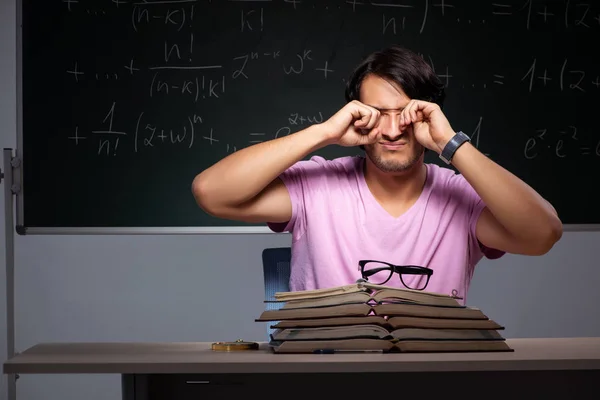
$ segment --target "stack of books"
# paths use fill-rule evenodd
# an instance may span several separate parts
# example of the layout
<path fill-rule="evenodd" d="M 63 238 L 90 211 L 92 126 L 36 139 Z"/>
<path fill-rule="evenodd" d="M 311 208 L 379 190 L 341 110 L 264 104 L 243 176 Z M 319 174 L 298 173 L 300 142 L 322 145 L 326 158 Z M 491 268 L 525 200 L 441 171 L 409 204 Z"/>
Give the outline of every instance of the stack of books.
<path fill-rule="evenodd" d="M 275 293 L 275 298 L 265 302 L 279 302 L 279 308 L 266 310 L 254 321 L 271 323 L 270 346 L 274 353 L 328 353 L 364 351 L 371 352 L 482 352 L 513 351 L 500 333 L 504 327 L 488 317 L 480 309 L 462 305 L 456 297 L 434 293 L 359 282 L 350 285 L 314 290 Z"/>

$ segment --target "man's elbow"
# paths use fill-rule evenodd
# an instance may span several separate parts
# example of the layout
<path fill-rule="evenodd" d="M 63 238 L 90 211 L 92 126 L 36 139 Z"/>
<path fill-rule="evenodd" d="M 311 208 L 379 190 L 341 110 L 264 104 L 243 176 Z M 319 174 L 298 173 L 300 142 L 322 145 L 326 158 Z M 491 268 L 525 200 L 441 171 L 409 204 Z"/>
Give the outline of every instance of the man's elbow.
<path fill-rule="evenodd" d="M 531 251 L 531 255 L 543 255 L 547 254 L 562 237 L 563 231 L 563 227 L 562 223 L 558 217 L 553 216 L 547 224 L 539 230 L 539 235 L 537 238 L 535 245 L 533 245 Z"/>
<path fill-rule="evenodd" d="M 216 215 L 217 213 L 216 211 L 217 207 L 214 194 L 211 190 L 211 186 L 209 181 L 202 176 L 202 174 L 198 174 L 192 182 L 191 188 L 192 194 L 197 205 L 203 210 L 209 214 Z"/>

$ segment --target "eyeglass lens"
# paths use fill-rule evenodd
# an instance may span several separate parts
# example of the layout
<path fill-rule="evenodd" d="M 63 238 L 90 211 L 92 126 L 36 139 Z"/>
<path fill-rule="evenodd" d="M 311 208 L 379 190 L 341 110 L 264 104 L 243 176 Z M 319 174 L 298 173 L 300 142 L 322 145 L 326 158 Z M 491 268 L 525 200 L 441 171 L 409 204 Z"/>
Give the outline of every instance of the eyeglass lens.
<path fill-rule="evenodd" d="M 363 270 L 365 277 L 370 283 L 377 284 L 385 284 L 391 279 L 394 272 L 392 268 L 387 264 L 375 261 L 372 261 L 365 263 Z M 410 274 L 404 271 L 398 277 L 404 286 L 410 289 L 417 290 L 423 290 L 427 285 L 429 278 L 416 268 L 413 268 Z"/>

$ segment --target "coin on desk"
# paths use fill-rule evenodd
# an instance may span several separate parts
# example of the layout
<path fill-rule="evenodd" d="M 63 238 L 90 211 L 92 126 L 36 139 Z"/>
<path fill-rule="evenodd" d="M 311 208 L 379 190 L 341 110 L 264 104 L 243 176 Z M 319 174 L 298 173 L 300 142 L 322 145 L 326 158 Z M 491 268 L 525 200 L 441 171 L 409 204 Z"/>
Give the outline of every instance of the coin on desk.
<path fill-rule="evenodd" d="M 212 343 L 211 347 L 213 351 L 233 351 L 254 350 L 258 350 L 259 346 L 257 342 L 247 342 L 243 340 L 239 339 L 234 342 L 218 342 Z"/>

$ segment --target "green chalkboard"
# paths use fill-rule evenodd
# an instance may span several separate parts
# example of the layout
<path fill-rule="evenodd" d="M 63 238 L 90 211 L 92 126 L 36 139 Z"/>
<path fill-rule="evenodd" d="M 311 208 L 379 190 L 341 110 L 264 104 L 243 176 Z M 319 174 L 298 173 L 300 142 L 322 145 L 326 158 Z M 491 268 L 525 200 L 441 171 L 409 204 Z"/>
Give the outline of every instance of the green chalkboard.
<path fill-rule="evenodd" d="M 593 191 L 600 172 L 600 134 L 597 117 L 600 106 L 600 64 L 595 60 L 600 38 L 600 6 L 587 2 L 500 0 L 496 2 L 461 0 L 443 1 L 409 0 L 380 2 L 287 0 L 259 1 L 147 1 L 89 0 L 41 1 L 23 0 L 20 55 L 22 129 L 18 137 L 23 159 L 23 233 L 39 228 L 238 227 L 246 224 L 211 217 L 197 207 L 189 189 L 194 176 L 228 154 L 256 142 L 289 134 L 329 117 L 343 105 L 345 80 L 361 57 L 390 44 L 400 44 L 419 52 L 448 86 L 444 110 L 454 128 L 468 133 L 480 150 L 530 184 L 555 205 L 566 224 L 600 224 L 600 195 Z M 327 158 L 360 153 L 359 149 L 328 147 L 318 153 Z M 427 161 L 440 163 L 432 153 Z"/>

